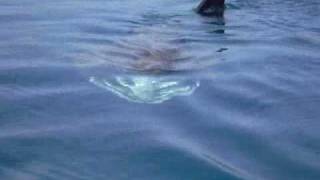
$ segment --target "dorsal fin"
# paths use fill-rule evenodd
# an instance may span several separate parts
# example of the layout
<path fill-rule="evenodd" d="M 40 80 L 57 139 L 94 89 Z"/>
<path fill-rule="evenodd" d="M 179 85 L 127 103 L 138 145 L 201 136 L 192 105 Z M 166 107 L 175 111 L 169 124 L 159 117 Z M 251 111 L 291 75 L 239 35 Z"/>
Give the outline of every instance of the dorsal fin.
<path fill-rule="evenodd" d="M 201 2 L 196 9 L 197 13 L 204 15 L 222 16 L 223 16 L 223 12 L 225 7 L 225 0 L 202 0 Z"/>

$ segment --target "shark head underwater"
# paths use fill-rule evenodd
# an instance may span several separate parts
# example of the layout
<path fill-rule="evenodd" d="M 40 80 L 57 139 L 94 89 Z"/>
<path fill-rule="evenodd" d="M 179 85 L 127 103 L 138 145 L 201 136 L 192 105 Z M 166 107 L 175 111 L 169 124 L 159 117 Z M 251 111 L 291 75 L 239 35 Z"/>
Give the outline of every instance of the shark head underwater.
<path fill-rule="evenodd" d="M 167 43 L 161 44 L 161 40 L 151 38 L 159 35 L 152 33 L 151 37 L 148 33 L 143 32 L 139 39 L 135 36 L 133 40 L 124 41 L 122 48 L 127 50 L 135 61 L 127 61 L 124 63 L 114 62 L 119 69 L 119 67 L 127 73 L 109 76 L 90 76 L 89 81 L 95 85 L 110 92 L 111 92 L 121 98 L 131 102 L 153 104 L 161 103 L 177 96 L 189 96 L 200 86 L 200 82 L 177 74 L 182 71 L 186 70 L 184 62 L 190 58 L 184 55 L 178 47 L 172 47 Z M 214 16 L 219 17 L 223 16 L 224 6 L 224 0 L 203 0 L 196 9 L 196 12 L 205 16 Z M 192 64 L 187 64 L 187 70 L 192 68 Z"/>
<path fill-rule="evenodd" d="M 155 47 L 152 47 L 153 40 L 145 40 L 146 38 L 150 38 L 151 35 L 143 34 L 142 38 L 143 40 L 137 40 L 141 38 L 134 37 L 134 45 L 127 45 L 131 42 L 127 42 L 126 46 L 129 48 L 132 53 L 133 58 L 123 63 L 117 63 L 113 66 L 122 72 L 107 76 L 99 75 L 91 76 L 89 81 L 97 86 L 131 102 L 153 104 L 161 103 L 170 99 L 176 96 L 190 96 L 200 85 L 199 81 L 188 78 L 183 74 L 189 70 L 183 66 L 179 66 L 179 64 L 186 64 L 183 62 L 188 62 L 189 57 L 185 56 L 178 48 L 170 47 L 161 44 L 160 42 L 156 43 Z"/>

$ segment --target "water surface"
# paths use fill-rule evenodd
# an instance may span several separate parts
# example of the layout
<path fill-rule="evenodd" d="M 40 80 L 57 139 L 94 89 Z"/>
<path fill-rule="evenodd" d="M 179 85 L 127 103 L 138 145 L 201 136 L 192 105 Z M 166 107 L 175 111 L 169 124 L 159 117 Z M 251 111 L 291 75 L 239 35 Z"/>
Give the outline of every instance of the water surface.
<path fill-rule="evenodd" d="M 224 18 L 201 17 L 192 11 L 198 0 L 90 0 L 44 0 L 40 2 L 35 0 L 9 0 L 0 3 L 0 179 L 17 180 L 23 179 L 46 180 L 56 179 L 63 180 L 97 180 L 114 179 L 151 180 L 274 179 L 320 179 L 320 118 L 320 54 L 320 4 L 318 0 L 229 0 Z"/>

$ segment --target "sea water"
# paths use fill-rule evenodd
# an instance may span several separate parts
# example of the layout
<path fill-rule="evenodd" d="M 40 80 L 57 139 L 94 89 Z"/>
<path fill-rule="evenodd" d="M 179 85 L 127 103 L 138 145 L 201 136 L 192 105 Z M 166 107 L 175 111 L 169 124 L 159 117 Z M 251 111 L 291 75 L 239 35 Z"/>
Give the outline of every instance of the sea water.
<path fill-rule="evenodd" d="M 202 17 L 193 12 L 199 0 L 12 0 L 0 0 L 0 179 L 7 180 L 207 180 L 243 179 L 312 180 L 320 179 L 320 0 L 228 0 L 224 17 Z"/>

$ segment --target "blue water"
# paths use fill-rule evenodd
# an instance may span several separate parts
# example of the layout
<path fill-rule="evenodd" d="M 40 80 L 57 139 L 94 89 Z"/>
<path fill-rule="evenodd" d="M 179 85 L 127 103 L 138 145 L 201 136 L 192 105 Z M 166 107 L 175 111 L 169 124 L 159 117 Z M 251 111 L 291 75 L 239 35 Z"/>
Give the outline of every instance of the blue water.
<path fill-rule="evenodd" d="M 219 180 L 235 179 L 314 180 L 320 179 L 320 0 L 228 0 L 224 18 L 200 17 L 192 9 L 198 4 L 197 0 L 49 0 L 1 0 L 0 6 L 0 179 L 7 180 Z"/>

